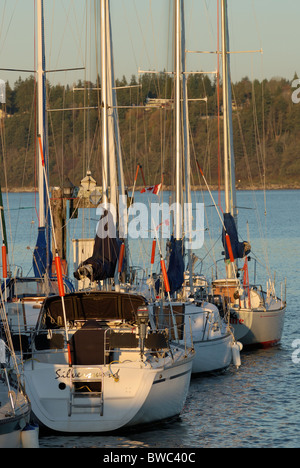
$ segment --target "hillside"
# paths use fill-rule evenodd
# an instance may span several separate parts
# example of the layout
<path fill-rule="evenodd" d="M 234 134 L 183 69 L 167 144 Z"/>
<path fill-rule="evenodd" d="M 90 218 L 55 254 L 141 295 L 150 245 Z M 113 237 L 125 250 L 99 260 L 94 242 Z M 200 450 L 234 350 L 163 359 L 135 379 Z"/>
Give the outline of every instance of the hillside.
<path fill-rule="evenodd" d="M 236 177 L 239 189 L 253 187 L 261 188 L 300 188 L 300 105 L 292 102 L 292 82 L 279 78 L 252 83 L 245 78 L 233 85 L 233 117 L 236 166 Z M 128 83 L 125 77 L 116 83 L 117 87 L 132 86 L 118 91 L 120 126 L 126 184 L 132 186 L 137 164 L 142 164 L 147 183 L 151 184 L 160 182 L 163 174 L 165 185 L 172 185 L 174 172 L 173 145 L 172 78 L 162 73 L 155 80 L 152 75 L 144 75 L 138 83 L 134 76 Z M 97 83 L 79 83 L 75 85 L 82 91 L 75 91 L 70 87 L 48 85 L 47 90 L 49 149 L 50 186 L 60 185 L 68 178 L 77 186 L 89 168 L 93 176 L 101 185 L 100 137 L 98 104 L 100 98 L 96 89 Z M 36 186 L 36 116 L 35 79 L 31 77 L 24 81 L 19 79 L 12 88 L 7 83 L 7 105 L 1 112 L 7 116 L 2 120 L 1 187 L 20 190 Z M 188 83 L 192 163 L 193 185 L 201 184 L 195 162 L 197 158 L 211 186 L 218 186 L 218 113 L 216 85 L 207 76 L 191 75 Z M 220 133 L 222 137 L 222 110 L 220 120 Z M 207 102 L 195 100 L 207 96 Z M 153 99 L 145 106 L 147 96 Z"/>

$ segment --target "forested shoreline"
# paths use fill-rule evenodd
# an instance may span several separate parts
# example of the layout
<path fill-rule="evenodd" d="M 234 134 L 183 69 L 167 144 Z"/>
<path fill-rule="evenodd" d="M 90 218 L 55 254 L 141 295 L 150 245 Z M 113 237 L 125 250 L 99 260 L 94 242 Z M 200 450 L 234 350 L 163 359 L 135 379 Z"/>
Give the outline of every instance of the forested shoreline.
<path fill-rule="evenodd" d="M 294 76 L 292 81 L 281 78 L 252 82 L 246 77 L 233 85 L 233 124 L 237 185 L 239 189 L 300 188 L 300 105 L 292 102 Z M 163 179 L 165 186 L 172 186 L 174 173 L 173 113 L 173 80 L 171 76 L 163 73 L 155 76 L 150 74 L 143 75 L 138 79 L 133 75 L 129 81 L 124 77 L 116 82 L 119 111 L 120 128 L 126 185 L 130 187 L 133 183 L 137 165 L 141 163 L 147 184 L 159 183 Z M 97 182 L 101 185 L 100 128 L 99 124 L 101 100 L 99 79 L 92 83 L 79 82 L 72 86 L 52 85 L 47 82 L 47 95 L 50 186 L 61 186 L 67 179 L 77 186 L 89 169 Z M 1 187 L 13 191 L 30 190 L 36 186 L 36 172 L 37 146 L 35 136 L 37 132 L 36 85 L 33 75 L 25 80 L 19 79 L 12 88 L 8 82 L 6 88 L 7 103 L 2 109 Z M 222 186 L 222 143 L 218 144 L 218 133 L 222 142 L 223 125 L 222 120 L 222 92 L 218 103 L 217 83 L 202 75 L 191 75 L 188 80 L 189 112 L 191 143 L 192 183 L 194 187 L 200 187 L 202 182 L 199 176 L 196 161 L 200 164 L 211 187 Z M 137 184 L 142 185 L 142 178 Z"/>

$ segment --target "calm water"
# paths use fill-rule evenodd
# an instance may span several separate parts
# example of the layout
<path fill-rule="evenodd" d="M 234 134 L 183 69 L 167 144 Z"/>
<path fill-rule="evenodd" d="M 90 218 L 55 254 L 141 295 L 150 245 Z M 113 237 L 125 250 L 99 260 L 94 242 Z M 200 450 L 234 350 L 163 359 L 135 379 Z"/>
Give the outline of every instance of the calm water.
<path fill-rule="evenodd" d="M 174 422 L 161 424 L 150 430 L 138 430 L 107 436 L 64 436 L 48 435 L 40 438 L 40 447 L 86 448 L 91 447 L 114 448 L 191 448 L 242 447 L 257 448 L 264 447 L 277 448 L 282 447 L 293 448 L 300 447 L 300 364 L 293 362 L 293 342 L 300 338 L 299 300 L 300 270 L 299 235 L 300 191 L 269 191 L 267 195 L 267 216 L 264 215 L 265 205 L 263 192 L 257 192 L 254 198 L 251 192 L 238 192 L 238 203 L 240 207 L 239 230 L 242 238 L 246 240 L 250 236 L 253 252 L 263 262 L 267 259 L 272 276 L 276 270 L 276 280 L 287 278 L 287 300 L 288 304 L 284 332 L 281 345 L 273 349 L 242 354 L 242 366 L 238 371 L 232 368 L 222 375 L 197 378 L 192 380 L 188 398 L 180 418 Z M 10 216 L 7 220 L 9 236 L 12 240 L 15 263 L 23 267 L 25 276 L 31 268 L 32 251 L 36 238 L 35 198 L 33 194 L 9 194 Z M 210 276 L 213 263 L 212 245 L 217 242 L 215 253 L 216 258 L 220 258 L 222 247 L 218 241 L 220 226 L 214 209 L 208 206 L 212 204 L 209 195 L 205 194 L 207 209 L 205 225 L 211 230 L 205 232 L 205 246 L 197 252 L 198 257 L 204 259 L 202 271 Z M 135 254 L 134 263 L 142 265 L 150 257 L 149 244 L 145 241 L 134 249 Z M 93 214 L 87 224 L 88 234 L 94 236 L 97 215 Z M 79 230 L 79 221 L 87 214 L 83 214 L 69 225 L 69 236 L 73 237 L 75 229 Z M 265 286 L 265 276 L 263 272 L 259 278 Z M 196 194 L 199 202 L 203 201 L 200 194 Z M 261 234 L 265 235 L 265 240 L 260 239 Z M 198 262 L 199 272 L 202 265 Z"/>

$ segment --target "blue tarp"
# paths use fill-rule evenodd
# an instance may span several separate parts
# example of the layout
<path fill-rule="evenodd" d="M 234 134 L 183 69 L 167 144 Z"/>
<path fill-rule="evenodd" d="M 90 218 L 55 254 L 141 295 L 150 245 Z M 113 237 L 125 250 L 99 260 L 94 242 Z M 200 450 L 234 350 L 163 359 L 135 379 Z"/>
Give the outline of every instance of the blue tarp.
<path fill-rule="evenodd" d="M 37 243 L 34 251 L 33 258 L 33 268 L 35 277 L 38 278 L 42 277 L 46 273 L 47 267 L 49 270 L 49 275 L 51 275 L 52 255 L 49 248 L 49 254 L 47 252 L 46 229 L 45 227 L 38 227 L 38 234 Z M 48 255 L 50 256 L 48 260 Z"/>
<path fill-rule="evenodd" d="M 184 280 L 184 272 L 185 270 L 184 261 L 183 240 L 175 240 L 173 236 L 170 241 L 171 247 L 170 249 L 171 251 L 170 255 L 168 273 L 167 271 L 170 287 L 170 295 L 177 291 L 182 287 Z"/>
<path fill-rule="evenodd" d="M 233 253 L 235 259 L 243 258 L 250 253 L 250 245 L 246 242 L 240 242 L 238 238 L 238 234 L 234 218 L 230 213 L 224 213 L 224 223 L 226 231 L 223 228 L 222 241 L 225 251 L 225 256 L 226 260 L 229 260 L 229 254 L 225 238 L 226 232 L 229 236 Z"/>

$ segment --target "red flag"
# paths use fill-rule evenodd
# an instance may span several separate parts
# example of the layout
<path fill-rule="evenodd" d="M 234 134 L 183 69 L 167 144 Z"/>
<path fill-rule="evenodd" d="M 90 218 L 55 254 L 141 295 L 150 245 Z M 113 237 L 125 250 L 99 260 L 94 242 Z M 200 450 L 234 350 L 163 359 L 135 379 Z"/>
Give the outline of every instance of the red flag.
<path fill-rule="evenodd" d="M 151 193 L 156 195 L 160 192 L 162 183 L 152 186 L 143 188 L 140 192 L 141 193 Z"/>

